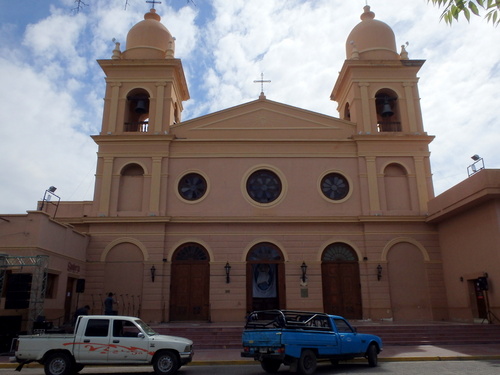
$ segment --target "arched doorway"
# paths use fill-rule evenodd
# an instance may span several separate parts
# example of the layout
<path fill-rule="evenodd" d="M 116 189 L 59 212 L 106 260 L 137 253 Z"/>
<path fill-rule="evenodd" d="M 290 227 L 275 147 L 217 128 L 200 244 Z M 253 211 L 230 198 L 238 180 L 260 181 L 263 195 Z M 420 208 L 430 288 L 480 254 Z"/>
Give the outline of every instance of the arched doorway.
<path fill-rule="evenodd" d="M 123 242 L 117 244 L 110 249 L 106 256 L 104 268 L 104 281 L 105 289 L 100 301 L 99 306 L 94 306 L 96 301 L 92 300 L 92 314 L 98 314 L 103 313 L 103 301 L 109 292 L 114 293 L 115 299 L 118 303 L 116 309 L 120 315 L 124 315 L 139 316 L 141 313 L 140 309 L 143 291 L 144 265 L 144 257 L 142 251 L 136 244 L 128 242 Z"/>
<path fill-rule="evenodd" d="M 327 313 L 340 315 L 350 319 L 362 319 L 361 289 L 359 267 L 357 254 L 352 247 L 344 243 L 333 243 L 326 247 L 322 256 L 322 277 L 323 299 L 324 311 Z"/>
<path fill-rule="evenodd" d="M 182 245 L 175 251 L 172 259 L 171 274 L 170 307 L 170 321 L 210 321 L 209 302 L 210 269 L 209 262 L 209 256 L 207 250 L 202 246 L 196 243 L 187 243 Z"/>
<path fill-rule="evenodd" d="M 286 302 L 283 255 L 279 248 L 273 244 L 267 242 L 263 242 L 253 246 L 247 254 L 247 311 L 274 309 L 282 309 L 286 308 Z"/>
<path fill-rule="evenodd" d="M 419 248 L 411 243 L 405 242 L 401 242 L 396 244 L 389 250 L 387 258 L 388 262 L 388 276 L 390 284 L 390 294 L 394 321 L 421 321 L 432 320 L 427 279 L 423 254 Z"/>

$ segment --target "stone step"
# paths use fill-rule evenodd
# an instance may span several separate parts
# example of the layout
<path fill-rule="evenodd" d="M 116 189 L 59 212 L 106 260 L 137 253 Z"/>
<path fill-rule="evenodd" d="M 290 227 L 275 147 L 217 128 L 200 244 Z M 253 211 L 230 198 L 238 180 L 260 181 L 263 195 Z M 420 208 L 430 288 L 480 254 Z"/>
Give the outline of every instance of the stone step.
<path fill-rule="evenodd" d="M 384 345 L 461 345 L 500 344 L 500 325 L 482 324 L 433 324 L 405 325 L 401 324 L 395 325 L 372 325 L 365 323 L 356 327 L 358 332 L 375 334 L 382 338 Z M 158 333 L 186 337 L 194 341 L 196 349 L 228 349 L 241 348 L 241 335 L 243 331 L 243 326 L 219 327 L 208 323 L 196 327 L 186 326 L 179 326 L 167 324 L 153 327 Z"/>

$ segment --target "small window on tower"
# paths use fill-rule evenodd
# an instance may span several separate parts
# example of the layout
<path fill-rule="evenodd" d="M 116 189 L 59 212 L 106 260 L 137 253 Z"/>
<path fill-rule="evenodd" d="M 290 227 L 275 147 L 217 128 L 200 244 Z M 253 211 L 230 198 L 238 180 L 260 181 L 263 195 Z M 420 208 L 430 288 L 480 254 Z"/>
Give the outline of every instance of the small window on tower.
<path fill-rule="evenodd" d="M 342 119 L 349 121 L 351 120 L 350 107 L 348 102 L 345 106 L 344 114 L 344 118 Z"/>

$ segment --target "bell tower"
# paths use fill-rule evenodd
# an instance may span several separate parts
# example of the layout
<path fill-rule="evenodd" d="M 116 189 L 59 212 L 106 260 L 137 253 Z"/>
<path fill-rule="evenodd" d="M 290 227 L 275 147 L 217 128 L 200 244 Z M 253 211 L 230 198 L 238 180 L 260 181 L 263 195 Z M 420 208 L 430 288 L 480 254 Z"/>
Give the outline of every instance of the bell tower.
<path fill-rule="evenodd" d="M 423 60 L 410 60 L 404 44 L 398 54 L 394 32 L 387 24 L 376 19 L 369 6 L 365 6 L 360 23 L 353 28 L 346 41 L 346 59 L 331 94 L 331 99 L 337 101 L 340 118 L 356 123 L 356 133 L 353 137 L 357 142 L 360 155 L 365 158 L 365 166 L 370 206 L 368 211 L 374 214 L 423 214 L 427 212 L 427 202 L 433 195 L 428 146 L 433 138 L 424 132 L 418 89 L 418 79 L 417 74 L 424 62 Z M 398 179 L 388 176 L 400 176 L 401 180 L 388 189 L 386 182 L 391 184 Z M 401 191 L 407 192 L 407 198 L 401 198 Z M 401 200 L 394 204 L 395 199 Z"/>
<path fill-rule="evenodd" d="M 338 109 L 343 119 L 352 121 L 358 124 L 357 131 L 361 134 L 371 134 L 388 132 L 419 133 L 424 134 L 418 90 L 418 79 L 417 74 L 420 68 L 424 64 L 424 60 L 410 60 L 404 44 L 401 48 L 401 53 L 397 52 L 394 32 L 388 25 L 374 18 L 375 14 L 371 11 L 369 6 L 364 6 L 364 12 L 360 17 L 362 21 L 351 31 L 346 42 L 346 59 L 331 95 L 331 99 L 338 102 Z"/>
<path fill-rule="evenodd" d="M 170 126 L 181 121 L 183 101 L 190 99 L 181 60 L 174 57 L 175 47 L 175 40 L 163 24 L 155 9 L 151 9 L 142 20 L 130 29 L 126 41 L 126 48 L 122 53 L 119 42 L 115 44 L 111 59 L 98 61 L 106 76 L 106 87 L 101 133 L 93 138 L 99 147 L 93 213 L 100 216 L 141 215 L 160 215 L 161 168 L 162 160 L 161 154 L 167 152 L 169 143 L 173 138 L 170 134 Z M 131 191 L 141 192 L 142 197 L 124 197 Z"/>

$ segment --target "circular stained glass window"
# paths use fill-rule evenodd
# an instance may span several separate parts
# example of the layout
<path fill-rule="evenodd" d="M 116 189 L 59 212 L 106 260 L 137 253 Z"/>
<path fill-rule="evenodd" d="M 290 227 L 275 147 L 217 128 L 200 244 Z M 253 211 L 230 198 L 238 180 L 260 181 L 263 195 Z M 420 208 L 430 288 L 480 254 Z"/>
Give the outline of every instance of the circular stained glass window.
<path fill-rule="evenodd" d="M 282 186 L 281 181 L 277 175 L 273 172 L 268 170 L 258 170 L 251 174 L 247 181 L 246 187 L 248 195 L 255 201 L 261 203 L 270 203 L 276 200 L 280 195 L 282 190 Z"/>
<path fill-rule="evenodd" d="M 321 184 L 321 190 L 326 197 L 333 200 L 341 200 L 345 198 L 349 192 L 349 183 L 345 177 L 338 173 L 329 173 L 322 179 Z"/>
<path fill-rule="evenodd" d="M 190 201 L 194 201 L 199 199 L 204 196 L 207 190 L 207 185 L 206 181 L 204 177 L 197 173 L 189 173 L 182 177 L 179 182 L 178 187 L 178 191 L 181 196 L 185 199 Z"/>

